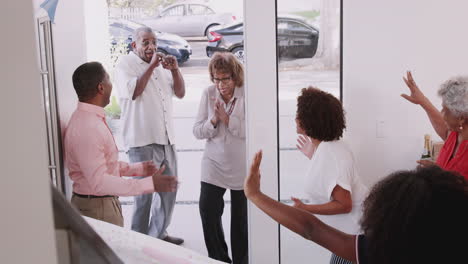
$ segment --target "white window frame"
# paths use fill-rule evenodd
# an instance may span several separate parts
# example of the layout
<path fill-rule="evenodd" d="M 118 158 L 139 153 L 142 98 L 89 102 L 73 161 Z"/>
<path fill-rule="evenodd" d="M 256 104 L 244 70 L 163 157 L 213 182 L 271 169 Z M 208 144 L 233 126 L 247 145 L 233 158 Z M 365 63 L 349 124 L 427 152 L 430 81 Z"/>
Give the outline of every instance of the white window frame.
<path fill-rule="evenodd" d="M 276 1 L 266 0 L 260 0 L 250 1 L 244 0 L 244 35 L 246 95 L 246 107 L 247 169 L 246 173 L 248 173 L 252 158 L 259 149 L 263 149 L 263 158 L 261 166 L 261 191 L 273 199 L 279 200 L 279 125 L 278 114 L 278 110 L 277 31 L 277 19 Z M 279 224 L 249 202 L 248 207 L 249 241 L 249 255 L 250 263 L 258 263 L 281 264 L 281 241 Z M 341 52 L 340 61 L 340 99 L 343 103 L 343 1 L 340 0 L 340 48 Z"/>
<path fill-rule="evenodd" d="M 264 0 L 249 1 L 244 0 L 244 42 L 246 54 L 245 62 L 246 100 L 247 169 L 248 170 L 253 156 L 259 149 L 263 149 L 263 159 L 261 167 L 262 176 L 261 187 L 263 192 L 274 199 L 278 199 L 278 122 L 276 113 L 278 112 L 277 87 L 276 26 L 276 1 Z M 249 202 L 248 206 L 249 234 L 249 253 L 250 263 L 264 263 L 275 264 L 280 263 L 279 225 L 273 220 Z"/>

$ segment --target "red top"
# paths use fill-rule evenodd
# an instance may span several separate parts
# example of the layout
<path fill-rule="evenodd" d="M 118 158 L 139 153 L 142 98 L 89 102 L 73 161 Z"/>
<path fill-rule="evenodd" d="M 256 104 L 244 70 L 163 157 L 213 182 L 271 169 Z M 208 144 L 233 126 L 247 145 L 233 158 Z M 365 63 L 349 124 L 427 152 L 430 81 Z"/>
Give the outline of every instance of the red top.
<path fill-rule="evenodd" d="M 468 139 L 461 142 L 456 154 L 452 157 L 455 147 L 457 141 L 458 133 L 452 131 L 449 135 L 442 148 L 437 159 L 436 164 L 442 168 L 446 170 L 458 172 L 460 174 L 466 179 L 468 180 Z"/>

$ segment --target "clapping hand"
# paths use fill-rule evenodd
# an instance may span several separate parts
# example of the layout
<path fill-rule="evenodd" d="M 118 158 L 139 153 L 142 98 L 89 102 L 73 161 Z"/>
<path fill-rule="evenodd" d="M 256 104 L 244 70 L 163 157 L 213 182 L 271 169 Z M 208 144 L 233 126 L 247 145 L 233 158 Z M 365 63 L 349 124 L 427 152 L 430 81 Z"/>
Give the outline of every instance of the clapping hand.
<path fill-rule="evenodd" d="M 311 139 L 307 136 L 301 135 L 299 135 L 297 139 L 297 142 L 296 146 L 304 155 L 310 159 L 311 159 L 316 149 L 316 147 L 313 143 Z"/>
<path fill-rule="evenodd" d="M 210 121 L 211 121 L 212 125 L 215 127 L 216 127 L 219 121 L 219 117 L 217 116 L 216 111 L 217 105 L 216 107 L 217 101 L 214 97 L 210 97 L 210 100 L 214 101 L 213 110 L 214 115 L 213 116 Z"/>
<path fill-rule="evenodd" d="M 246 196 L 250 199 L 254 198 L 254 196 L 260 193 L 260 177 L 261 179 L 260 170 L 260 166 L 262 158 L 262 152 L 260 149 L 255 155 L 252 163 L 250 168 L 250 172 L 248 176 L 246 178 L 244 182 L 244 192 Z"/>
<path fill-rule="evenodd" d="M 162 64 L 163 68 L 169 70 L 177 70 L 178 68 L 178 63 L 176 58 L 172 55 L 167 55 L 163 57 Z"/>
<path fill-rule="evenodd" d="M 406 79 L 404 76 L 403 79 L 404 81 L 410 90 L 410 95 L 405 94 L 401 94 L 402 97 L 411 102 L 414 104 L 418 104 L 420 105 L 426 100 L 427 100 L 425 96 L 421 91 L 415 82 L 412 76 L 411 71 L 407 71 Z"/>
<path fill-rule="evenodd" d="M 218 120 L 221 120 L 227 127 L 229 123 L 229 117 L 225 110 L 222 102 L 218 100 L 216 100 L 214 107 L 215 116 L 216 116 Z"/>

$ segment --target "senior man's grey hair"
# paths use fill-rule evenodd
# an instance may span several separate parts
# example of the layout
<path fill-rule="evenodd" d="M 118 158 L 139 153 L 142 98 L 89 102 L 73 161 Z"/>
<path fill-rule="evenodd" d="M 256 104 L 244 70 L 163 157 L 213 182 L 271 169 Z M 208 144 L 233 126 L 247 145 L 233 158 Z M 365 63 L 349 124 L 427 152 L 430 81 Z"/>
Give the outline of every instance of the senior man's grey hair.
<path fill-rule="evenodd" d="M 456 117 L 468 117 L 468 76 L 456 76 L 444 82 L 439 89 L 438 94 L 441 97 L 444 104 Z"/>
<path fill-rule="evenodd" d="M 139 40 L 140 36 L 140 33 L 144 32 L 149 33 L 153 33 L 155 35 L 154 31 L 149 27 L 145 26 L 143 26 L 138 28 L 133 32 L 133 36 L 132 40 L 135 41 Z"/>

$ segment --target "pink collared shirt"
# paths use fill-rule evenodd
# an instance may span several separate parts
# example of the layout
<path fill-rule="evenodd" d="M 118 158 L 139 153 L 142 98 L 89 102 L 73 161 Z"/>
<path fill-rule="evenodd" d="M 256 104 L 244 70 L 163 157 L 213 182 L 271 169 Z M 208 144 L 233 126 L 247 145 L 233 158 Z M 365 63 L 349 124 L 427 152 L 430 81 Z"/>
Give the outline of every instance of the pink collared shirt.
<path fill-rule="evenodd" d="M 120 176 L 143 176 L 143 167 L 141 163 L 134 164 L 130 165 L 126 162 L 118 161 L 118 150 L 110 130 L 105 121 L 105 113 L 103 108 L 95 105 L 79 102 L 77 108 L 73 114 L 69 122 L 66 130 L 64 142 L 65 162 L 68 168 L 70 177 L 73 182 L 73 191 L 79 194 L 102 195 L 131 196 L 154 192 L 152 176 L 141 179 L 124 179 Z"/>

